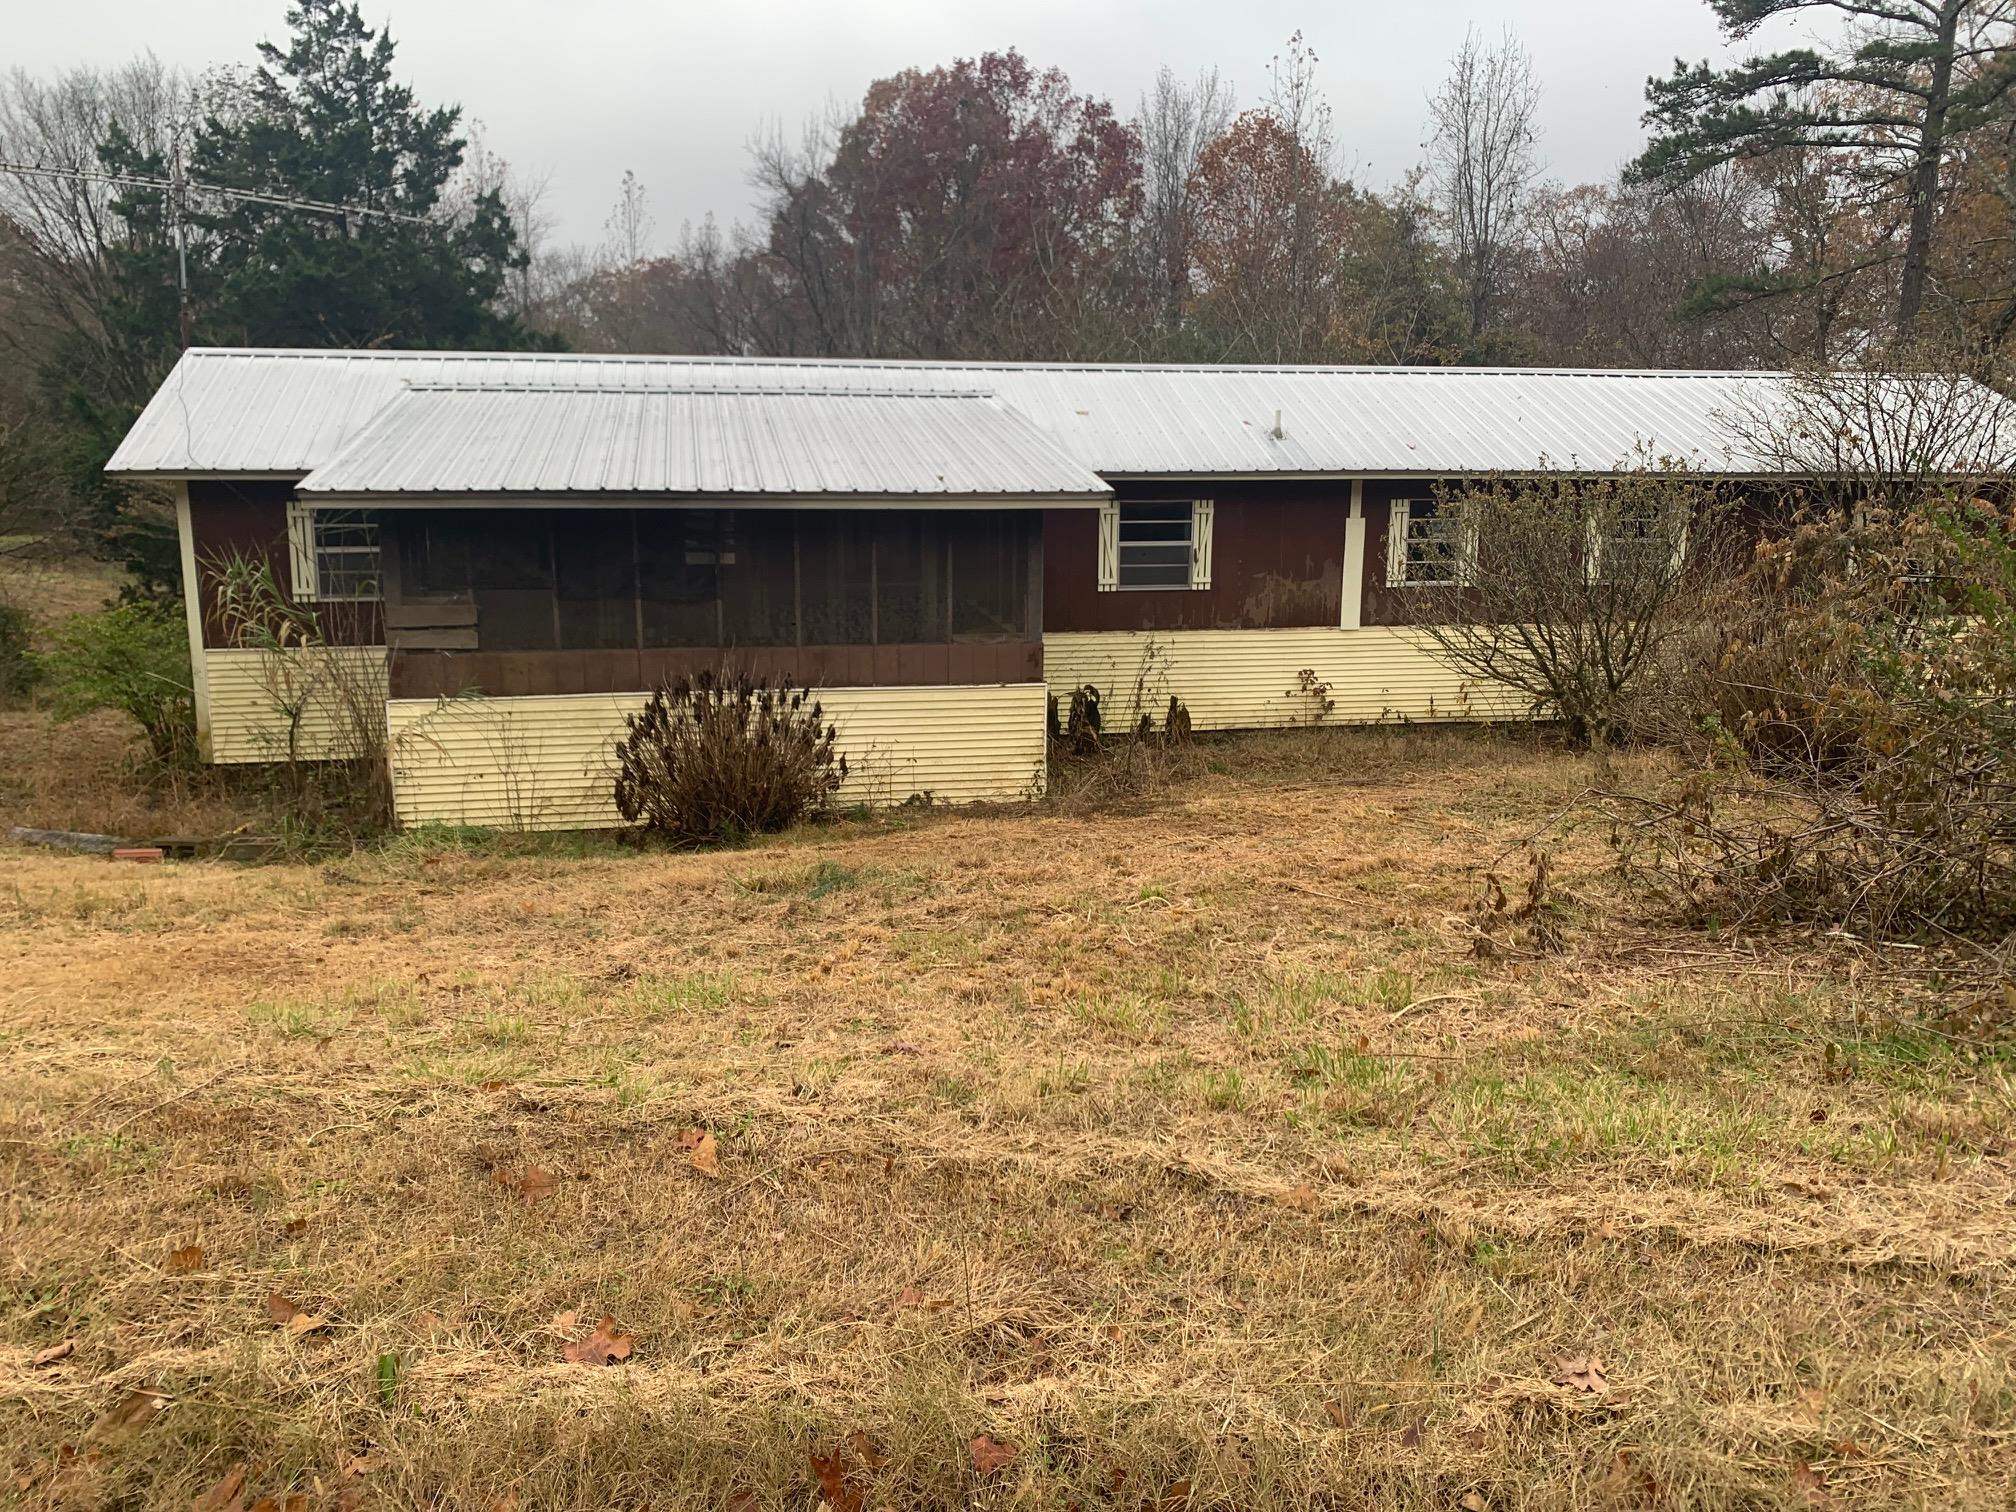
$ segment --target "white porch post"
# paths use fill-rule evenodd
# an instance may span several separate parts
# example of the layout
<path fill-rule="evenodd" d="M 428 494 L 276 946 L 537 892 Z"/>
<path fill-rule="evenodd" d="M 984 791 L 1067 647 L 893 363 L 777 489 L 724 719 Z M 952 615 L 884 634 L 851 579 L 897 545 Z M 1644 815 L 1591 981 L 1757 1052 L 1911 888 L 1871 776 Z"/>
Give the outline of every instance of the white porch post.
<path fill-rule="evenodd" d="M 199 752 L 207 760 L 211 749 L 211 726 L 209 692 L 204 650 L 203 617 L 188 486 L 186 480 L 177 486 L 176 511 L 182 581 Z"/>
<path fill-rule="evenodd" d="M 1340 624 L 1344 630 L 1357 630 L 1362 626 L 1362 596 L 1364 575 L 1366 523 L 1363 510 L 1363 479 L 1354 479 L 1352 483 L 1350 509 L 1346 524 L 1343 562 Z"/>

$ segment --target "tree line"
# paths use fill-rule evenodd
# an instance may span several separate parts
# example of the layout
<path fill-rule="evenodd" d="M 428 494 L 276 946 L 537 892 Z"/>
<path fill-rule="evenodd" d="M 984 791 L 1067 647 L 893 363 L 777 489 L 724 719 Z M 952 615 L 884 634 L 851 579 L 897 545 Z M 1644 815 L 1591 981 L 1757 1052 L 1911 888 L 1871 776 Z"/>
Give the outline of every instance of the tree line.
<path fill-rule="evenodd" d="M 1422 161 L 1392 185 L 1357 182 L 1305 39 L 1289 38 L 1256 99 L 1241 101 L 1219 73 L 1163 74 L 1131 110 L 1078 90 L 1064 73 L 1007 50 L 878 79 L 857 104 L 755 142 L 750 162 L 759 202 L 750 222 L 690 224 L 659 246 L 644 184 L 626 173 L 600 245 L 558 244 L 540 184 L 497 157 L 457 107 L 428 107 L 396 79 L 394 41 L 342 0 L 296 0 L 284 42 L 260 44 L 257 66 L 188 75 L 145 58 L 119 70 L 11 76 L 0 89 L 0 158 L 109 176 L 0 177 L 0 541 L 80 523 L 135 560 L 164 560 L 159 523 L 97 470 L 184 343 L 505 347 L 838 357 L 1753 368 L 1891 361 L 1900 350 L 1986 365 L 2016 332 L 2016 0 L 1706 0 L 1739 57 L 1730 67 L 1682 63 L 1646 83 L 1647 148 L 1612 180 L 1568 185 L 1548 177 L 1539 126 L 1544 82 L 1515 36 L 1466 36 L 1424 111 Z M 1774 51 L 1763 44 L 1788 28 L 1828 39 Z M 195 187 L 179 199 L 159 186 L 180 173 Z"/>

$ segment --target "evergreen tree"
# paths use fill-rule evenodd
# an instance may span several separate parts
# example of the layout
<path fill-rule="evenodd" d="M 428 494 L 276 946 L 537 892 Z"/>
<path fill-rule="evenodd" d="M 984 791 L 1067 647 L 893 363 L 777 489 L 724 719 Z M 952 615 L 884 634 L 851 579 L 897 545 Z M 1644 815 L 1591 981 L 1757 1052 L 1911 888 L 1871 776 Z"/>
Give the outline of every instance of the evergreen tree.
<path fill-rule="evenodd" d="M 195 136 L 189 174 L 199 184 L 349 206 L 366 213 L 338 216 L 256 201 L 197 195 L 194 222 L 209 243 L 210 302 L 200 313 L 201 339 L 257 345 L 522 348 L 536 339 L 496 306 L 510 271 L 525 264 L 515 228 L 495 190 L 475 196 L 465 215 L 445 215 L 444 196 L 464 156 L 459 107 L 425 108 L 393 76 L 394 44 L 388 33 L 365 26 L 359 6 L 335 0 L 301 0 L 287 15 L 293 33 L 286 47 L 261 43 L 261 64 L 236 109 L 210 109 Z"/>
<path fill-rule="evenodd" d="M 1647 81 L 1651 143 L 1628 172 L 1635 182 L 1688 183 L 1720 164 L 1793 149 L 1848 156 L 1900 210 L 1906 228 L 1897 282 L 1895 321 L 1899 334 L 1909 331 L 1923 304 L 1930 245 L 1942 187 L 1941 168 L 1965 136 L 2004 111 L 2016 72 L 2005 9 L 1998 0 L 1708 0 L 1726 36 L 1743 41 L 1772 20 L 1833 11 L 1850 28 L 1840 49 L 1796 48 L 1754 57 L 1724 71 L 1677 61 L 1671 77 Z"/>
<path fill-rule="evenodd" d="M 209 89 L 189 138 L 186 243 L 188 340 L 209 345 L 520 349 L 555 345 L 501 310 L 506 279 L 526 262 L 511 218 L 494 189 L 449 203 L 465 148 L 458 107 L 425 108 L 392 74 L 396 48 L 388 33 L 365 26 L 360 7 L 337 0 L 299 0 L 288 12 L 289 41 L 259 44 L 261 64 L 248 78 Z M 94 499 L 112 548 L 147 580 L 173 581 L 172 538 L 135 506 L 126 488 L 102 476 L 103 464 L 183 346 L 180 262 L 167 194 L 135 187 L 114 203 L 126 234 L 109 256 L 112 288 L 92 341 L 66 342 L 44 369 L 45 386 L 69 424 L 75 483 Z M 159 149 L 143 150 L 116 126 L 98 154 L 108 171 L 165 179 L 172 168 Z M 292 200 L 347 206 L 357 213 L 333 214 L 281 203 Z M 210 192 L 221 189 L 266 196 L 256 200 Z"/>

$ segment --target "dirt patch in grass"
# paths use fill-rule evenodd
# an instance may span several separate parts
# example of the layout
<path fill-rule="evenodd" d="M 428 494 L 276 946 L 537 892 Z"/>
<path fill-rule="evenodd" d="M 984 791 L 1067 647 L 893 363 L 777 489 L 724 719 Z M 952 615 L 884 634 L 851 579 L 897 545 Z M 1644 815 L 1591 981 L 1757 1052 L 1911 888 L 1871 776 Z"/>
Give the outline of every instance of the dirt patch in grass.
<path fill-rule="evenodd" d="M 0 1433 L 24 1499 L 184 1505 L 244 1463 L 248 1492 L 394 1505 L 798 1506 L 923 1505 L 1142 1507 L 2007 1505 L 2014 1494 L 2012 1054 L 1937 964 L 1824 943 L 1718 943 L 1653 928 L 1614 895 L 1595 836 L 1556 857 L 1561 953 L 1472 952 L 1477 872 L 1591 780 L 1578 758 L 1452 732 L 1324 732 L 1213 744 L 1159 808 L 1109 816 L 1027 812 L 839 824 L 730 854 L 670 855 L 425 835 L 320 866 L 123 868 L 83 859 L 0 853 L 0 1178 L 5 1180 Z M 610 1366 L 568 1362 L 606 1314 L 632 1349 Z"/>

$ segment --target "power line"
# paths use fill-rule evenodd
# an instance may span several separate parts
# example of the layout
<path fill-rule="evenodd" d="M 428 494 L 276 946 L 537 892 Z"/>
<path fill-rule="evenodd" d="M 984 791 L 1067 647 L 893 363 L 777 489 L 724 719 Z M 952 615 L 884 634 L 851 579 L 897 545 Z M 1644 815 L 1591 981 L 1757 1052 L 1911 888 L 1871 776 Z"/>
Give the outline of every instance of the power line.
<path fill-rule="evenodd" d="M 234 200 L 308 211 L 343 218 L 376 218 L 415 224 L 433 224 L 427 217 L 386 210 L 234 188 L 187 179 L 165 178 L 77 167 L 51 166 L 0 159 L 0 172 L 22 176 L 102 182 L 156 190 L 172 194 L 207 194 Z"/>
<path fill-rule="evenodd" d="M 189 347 L 192 333 L 188 278 L 186 224 L 188 199 L 192 191 L 228 200 L 339 217 L 347 228 L 353 218 L 361 220 L 374 218 L 408 224 L 432 224 L 427 217 L 378 209 L 190 181 L 184 170 L 180 143 L 175 146 L 170 178 L 80 167 L 54 166 L 0 159 L 0 174 L 118 185 L 162 192 L 166 196 L 177 257 L 178 323 L 182 346 Z"/>

